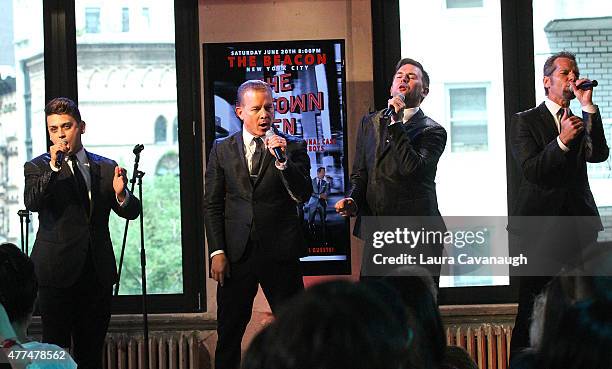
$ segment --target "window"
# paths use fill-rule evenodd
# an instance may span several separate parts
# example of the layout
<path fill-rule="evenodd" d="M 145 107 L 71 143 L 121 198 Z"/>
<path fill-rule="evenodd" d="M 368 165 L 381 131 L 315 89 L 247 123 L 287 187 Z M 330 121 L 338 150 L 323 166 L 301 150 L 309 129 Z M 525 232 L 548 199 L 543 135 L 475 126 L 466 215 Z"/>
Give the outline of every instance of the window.
<path fill-rule="evenodd" d="M 483 0 L 446 0 L 446 7 L 450 9 L 453 8 L 470 8 L 483 7 Z"/>
<path fill-rule="evenodd" d="M 38 218 L 36 214 L 30 214 L 30 226 L 26 229 L 25 219 L 22 227 L 18 211 L 25 208 L 23 199 L 24 187 L 23 164 L 46 151 L 46 126 L 43 108 L 45 103 L 45 85 L 43 25 L 43 0 L 38 1 L 4 1 L 0 15 L 0 235 L 0 242 L 9 242 L 21 246 L 21 229 L 27 232 L 28 242 L 28 251 L 31 252 L 35 234 L 38 227 Z M 24 232 L 24 250 L 26 245 Z"/>
<path fill-rule="evenodd" d="M 122 32 L 129 32 L 130 28 L 129 17 L 129 8 L 124 7 L 123 9 L 122 7 Z"/>
<path fill-rule="evenodd" d="M 91 0 L 60 2 L 52 8 L 44 1 L 45 33 L 52 46 L 47 49 L 49 64 L 39 70 L 60 71 L 41 83 L 51 87 L 48 97 L 67 96 L 77 100 L 83 117 L 87 122 L 87 134 L 83 136 L 83 144 L 89 151 L 114 159 L 132 175 L 135 159 L 132 151 L 135 144 L 144 144 L 145 150 L 140 154 L 139 169 L 146 174 L 142 179 L 145 238 L 150 313 L 200 311 L 206 310 L 204 289 L 203 222 L 200 215 L 203 194 L 201 129 L 200 104 L 199 91 L 192 82 L 199 80 L 199 57 L 191 51 L 198 48 L 197 34 L 198 30 L 197 1 L 156 2 L 151 11 L 161 16 L 154 32 L 136 33 L 128 41 L 121 32 L 122 24 L 117 5 L 100 2 L 94 9 Z M 121 277 L 120 294 L 113 302 L 113 313 L 131 313 L 140 311 L 140 237 L 138 219 L 130 223 Z M 118 262 L 125 221 L 111 213 L 109 221 L 111 237 Z M 177 117 L 177 125 L 184 121 L 190 129 L 181 129 L 175 141 L 165 117 Z M 142 25 L 141 18 L 131 18 L 131 30 Z M 39 152 L 46 152 L 45 133 L 42 129 L 43 145 Z M 100 17 L 100 14 L 117 14 L 117 17 Z M 23 172 L 23 160 L 19 166 L 20 179 Z M 32 88 L 32 92 L 45 91 L 41 88 Z M 38 109 L 44 106 L 44 96 Z M 88 32 L 98 32 L 94 37 Z M 36 117 L 37 122 L 45 118 Z"/>
<path fill-rule="evenodd" d="M 448 133 L 447 146 L 438 163 L 436 179 L 436 186 L 439 210 L 443 216 L 477 216 L 490 217 L 507 215 L 505 121 L 501 14 L 500 1 L 491 1 L 475 15 L 460 17 L 445 10 L 446 0 L 400 0 L 399 7 L 401 57 L 411 57 L 421 62 L 430 76 L 430 91 L 421 106 L 425 114 L 442 125 Z M 508 277 L 495 278 L 466 275 L 463 270 L 451 277 L 442 277 L 439 284 L 443 287 L 508 284 Z M 424 35 L 422 30 L 431 26 L 431 19 L 436 19 L 437 32 Z M 479 55 L 475 57 L 456 57 L 462 55 Z M 391 60 L 389 64 L 394 65 L 397 60 Z M 409 16 L 418 13 L 419 17 Z"/>
<path fill-rule="evenodd" d="M 89 8 L 89 7 L 85 9 L 85 33 L 100 33 L 100 8 Z"/>
<path fill-rule="evenodd" d="M 156 8 L 164 17 L 155 29 L 141 35 L 127 43 L 117 43 L 121 36 L 111 32 L 103 32 L 104 37 L 92 41 L 77 36 L 77 77 L 81 112 L 88 124 L 88 136 L 84 144 L 91 151 L 113 159 L 129 169 L 134 161 L 131 147 L 139 143 L 145 144 L 145 148 L 140 157 L 140 169 L 147 174 L 143 178 L 143 204 L 145 223 L 145 243 L 148 247 L 147 278 L 149 294 L 183 293 L 181 233 L 180 179 L 179 174 L 178 145 L 168 153 L 169 133 L 167 116 L 177 116 L 177 110 L 174 25 L 173 2 L 157 2 Z M 130 228 L 125 254 L 120 294 L 140 294 L 140 273 L 139 228 L 135 226 Z M 121 250 L 124 220 L 114 216 L 110 220 L 112 239 L 117 260 Z M 112 29 L 111 20 L 104 19 L 103 30 Z M 121 120 L 108 120 L 103 117 L 108 115 L 121 116 Z M 103 12 L 110 13 L 114 5 L 110 4 L 102 8 Z M 77 8 L 88 1 L 84 0 L 74 3 Z M 123 8 L 124 20 L 127 19 L 128 8 Z M 154 132 L 153 140 L 147 135 L 142 132 Z"/>
<path fill-rule="evenodd" d="M 609 44 L 611 39 L 612 3 L 602 3 L 595 0 L 583 0 L 571 2 L 557 2 L 550 0 L 533 0 L 533 22 L 535 82 L 536 101 L 538 105 L 545 97 L 542 85 L 543 65 L 547 57 L 556 52 L 565 51 L 573 52 L 576 56 L 581 78 L 599 80 L 600 84 L 593 92 L 593 101 L 599 108 L 608 145 L 612 145 L 612 104 L 609 98 L 612 88 L 611 83 L 600 83 L 607 81 L 612 67 L 612 55 Z M 602 218 L 605 230 L 599 233 L 599 241 L 612 239 L 612 221 L 610 209 L 612 208 L 612 157 L 601 163 L 588 163 L 589 184 Z M 576 98 L 570 102 L 570 108 L 577 116 L 581 110 L 580 104 Z"/>
<path fill-rule="evenodd" d="M 452 152 L 481 151 L 487 151 L 488 146 L 487 123 L 487 91 L 486 87 L 447 87 L 448 91 L 450 118 L 450 140 Z"/>
<path fill-rule="evenodd" d="M 150 11 L 148 7 L 144 7 L 143 6 L 141 15 L 142 13 L 143 24 L 146 29 L 149 29 L 150 27 Z"/>
<path fill-rule="evenodd" d="M 173 124 L 173 128 L 172 133 L 173 139 L 172 141 L 175 145 L 178 141 L 178 118 L 175 118 Z"/>
<path fill-rule="evenodd" d="M 154 128 L 155 132 L 155 143 L 165 143 L 167 140 L 167 121 L 165 117 L 161 116 L 160 116 L 156 119 Z"/>

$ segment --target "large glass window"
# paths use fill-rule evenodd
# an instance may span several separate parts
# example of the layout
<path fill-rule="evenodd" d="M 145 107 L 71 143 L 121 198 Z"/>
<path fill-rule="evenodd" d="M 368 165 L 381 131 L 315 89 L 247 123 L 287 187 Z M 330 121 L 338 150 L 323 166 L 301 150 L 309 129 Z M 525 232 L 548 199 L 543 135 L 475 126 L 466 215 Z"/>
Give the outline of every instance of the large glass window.
<path fill-rule="evenodd" d="M 177 93 L 173 1 L 153 2 L 142 14 L 144 18 L 154 17 L 157 25 L 147 32 L 140 32 L 134 27 L 126 27 L 126 12 L 114 2 L 95 0 L 82 0 L 75 3 L 77 38 L 77 70 L 79 103 L 83 118 L 87 123 L 87 131 L 83 138 L 84 145 L 88 150 L 115 160 L 127 169 L 131 178 L 134 160 L 132 150 L 135 144 L 144 144 L 145 148 L 141 153 L 140 170 L 144 172 L 143 185 L 144 230 L 147 253 L 147 272 L 148 292 L 152 294 L 183 293 L 183 283 L 181 232 L 181 208 L 179 166 L 179 143 L 173 139 L 177 125 L 170 125 L 165 117 L 177 117 Z M 121 294 L 139 294 L 141 289 L 139 226 L 133 221 L 128 237 L 121 281 Z M 113 214 L 110 222 L 112 240 L 118 260 L 125 221 Z M 98 9 L 101 34 L 93 35 L 78 30 L 89 28 L 88 9 Z"/>
<path fill-rule="evenodd" d="M 43 50 L 43 23 L 42 0 L 34 1 L 22 1 L 0 0 L 0 66 L 0 242 L 10 242 L 21 245 L 21 227 L 18 210 L 25 208 L 23 198 L 24 185 L 23 164 L 36 156 L 46 152 L 46 126 L 44 114 L 45 94 L 45 84 Z M 38 221 L 36 214 L 32 214 L 30 218 L 32 222 L 29 228 L 29 251 L 31 252 Z"/>
<path fill-rule="evenodd" d="M 431 77 L 430 91 L 421 107 L 426 114 L 446 128 L 449 139 L 444 153 L 440 158 L 436 180 L 439 209 L 443 216 L 505 216 L 507 212 L 505 126 L 501 20 L 500 0 L 471 1 L 423 0 L 400 0 L 400 29 L 402 57 L 411 57 L 421 62 Z M 440 286 L 463 286 L 508 284 L 508 277 L 458 277 L 441 277 Z M 477 7 L 477 11 L 462 11 L 446 8 Z M 435 32 L 431 31 L 431 19 L 436 19 Z"/>
<path fill-rule="evenodd" d="M 598 80 L 600 85 L 593 91 L 593 102 L 599 106 L 608 145 L 612 145 L 612 102 L 609 98 L 612 94 L 612 84 L 609 77 L 612 66 L 612 3 L 592 0 L 557 1 L 553 0 L 533 0 L 534 59 L 535 69 L 535 87 L 538 103 L 544 100 L 545 95 L 542 83 L 543 65 L 547 57 L 556 52 L 569 51 L 576 54 L 581 77 Z M 612 239 L 612 159 L 610 156 L 604 163 L 588 164 L 588 174 L 590 186 L 603 219 L 605 231 L 600 233 L 600 241 Z M 570 109 L 576 114 L 581 111 L 580 103 L 575 99 L 570 103 Z"/>

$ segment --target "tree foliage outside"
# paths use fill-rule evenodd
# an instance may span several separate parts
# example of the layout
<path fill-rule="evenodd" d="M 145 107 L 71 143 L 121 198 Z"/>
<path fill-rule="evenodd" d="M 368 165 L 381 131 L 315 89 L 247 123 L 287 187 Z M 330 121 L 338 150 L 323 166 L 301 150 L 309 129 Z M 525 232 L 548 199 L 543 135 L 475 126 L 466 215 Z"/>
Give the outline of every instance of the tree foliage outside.
<path fill-rule="evenodd" d="M 144 224 L 147 280 L 147 294 L 157 294 L 182 293 L 183 283 L 181 237 L 181 225 L 179 177 L 174 174 L 143 176 L 143 194 Z M 130 222 L 124 257 L 120 286 L 120 295 L 141 295 L 140 228 L 140 219 Z M 121 250 L 125 223 L 124 219 L 111 212 L 109 224 L 114 250 L 118 266 Z M 135 186 L 134 192 L 138 197 L 138 188 Z"/>

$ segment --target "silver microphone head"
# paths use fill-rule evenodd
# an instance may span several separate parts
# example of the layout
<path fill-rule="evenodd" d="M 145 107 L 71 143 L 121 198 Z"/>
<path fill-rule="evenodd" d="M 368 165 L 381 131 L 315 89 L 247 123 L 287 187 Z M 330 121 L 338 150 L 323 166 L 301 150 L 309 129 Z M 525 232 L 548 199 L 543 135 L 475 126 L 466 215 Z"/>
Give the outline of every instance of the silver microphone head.
<path fill-rule="evenodd" d="M 271 128 L 267 130 L 265 134 L 265 137 L 269 139 L 270 138 L 276 135 L 273 129 Z"/>

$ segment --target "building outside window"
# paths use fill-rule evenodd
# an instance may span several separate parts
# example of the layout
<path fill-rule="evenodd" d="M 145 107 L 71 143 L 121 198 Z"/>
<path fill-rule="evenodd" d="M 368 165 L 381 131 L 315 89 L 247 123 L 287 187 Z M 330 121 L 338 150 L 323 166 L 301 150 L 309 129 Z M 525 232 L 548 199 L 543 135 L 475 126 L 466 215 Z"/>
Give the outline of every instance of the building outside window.
<path fill-rule="evenodd" d="M 85 33 L 100 33 L 100 8 L 96 7 L 89 7 L 85 9 Z"/>
<path fill-rule="evenodd" d="M 487 92 L 487 88 L 483 86 L 479 87 L 459 87 L 447 86 L 449 105 L 450 127 L 450 143 L 452 152 L 488 151 L 488 143 Z"/>

